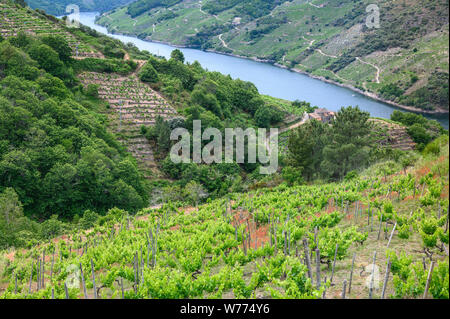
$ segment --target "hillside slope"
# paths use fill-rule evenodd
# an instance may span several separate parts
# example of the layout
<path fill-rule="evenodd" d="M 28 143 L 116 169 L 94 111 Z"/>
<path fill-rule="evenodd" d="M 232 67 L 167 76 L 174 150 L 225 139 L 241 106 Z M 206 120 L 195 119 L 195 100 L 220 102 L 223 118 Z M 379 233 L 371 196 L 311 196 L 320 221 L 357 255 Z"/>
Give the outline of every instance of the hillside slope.
<path fill-rule="evenodd" d="M 272 189 L 262 188 L 248 194 L 230 194 L 229 199 L 220 199 L 198 207 L 181 207 L 171 204 L 158 208 L 142 210 L 136 217 L 125 212 L 114 208 L 104 217 L 90 220 L 85 228 L 26 249 L 0 251 L 0 298 L 16 298 L 58 299 L 69 298 L 134 299 L 249 298 L 256 299 L 283 298 L 340 299 L 346 286 L 346 298 L 357 299 L 378 298 L 424 298 L 448 299 L 448 142 L 448 138 L 439 141 L 434 152 L 420 159 L 414 167 L 403 170 L 389 162 L 378 164 L 354 179 L 340 183 L 289 187 L 282 185 Z M 374 254 L 377 274 L 371 293 L 367 283 L 373 268 Z M 435 264 L 428 292 L 424 291 L 431 260 Z M 85 277 L 71 285 L 70 279 L 80 279 L 80 266 Z"/>
<path fill-rule="evenodd" d="M 371 96 L 400 105 L 412 107 L 427 112 L 448 112 L 448 43 L 449 39 L 448 20 L 448 1 L 408 0 L 386 1 L 359 0 L 319 1 L 294 0 L 285 2 L 260 0 L 226 1 L 219 4 L 215 1 L 166 1 L 140 0 L 127 7 L 116 9 L 97 20 L 112 32 L 134 35 L 144 39 L 167 42 L 178 45 L 216 51 L 228 54 L 256 58 L 349 86 Z M 380 11 L 380 28 L 368 28 L 365 23 L 368 16 L 366 9 L 369 4 L 378 4 Z"/>
<path fill-rule="evenodd" d="M 92 11 L 105 12 L 114 9 L 114 8 L 128 4 L 135 0 L 25 0 L 26 2 L 31 8 L 45 10 L 49 14 L 57 16 L 66 14 L 66 7 L 70 5 L 77 5 L 80 9 L 81 12 L 88 11 Z"/>

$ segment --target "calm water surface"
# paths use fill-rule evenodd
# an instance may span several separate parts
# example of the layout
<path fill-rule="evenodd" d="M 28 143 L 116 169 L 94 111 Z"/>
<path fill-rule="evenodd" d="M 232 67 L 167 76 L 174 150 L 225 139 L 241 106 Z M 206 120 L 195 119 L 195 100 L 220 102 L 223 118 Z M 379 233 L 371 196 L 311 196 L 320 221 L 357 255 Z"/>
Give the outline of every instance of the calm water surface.
<path fill-rule="evenodd" d="M 348 89 L 328 83 L 265 63 L 257 62 L 251 60 L 193 49 L 181 49 L 184 54 L 187 62 L 199 61 L 201 65 L 211 71 L 217 71 L 225 74 L 229 74 L 233 77 L 252 82 L 256 85 L 260 93 L 292 101 L 297 100 L 303 100 L 315 105 L 335 111 L 344 106 L 358 106 L 362 109 L 369 112 L 373 117 L 390 118 L 391 113 L 398 108 L 374 100 Z M 176 48 L 169 45 L 145 41 L 129 36 L 109 34 L 106 28 L 95 24 L 96 12 L 85 12 L 80 14 L 80 22 L 102 33 L 127 43 L 131 42 L 139 48 L 161 56 L 170 57 L 170 52 Z M 434 116 L 426 115 L 426 117 L 436 119 L 447 129 L 449 128 L 449 116 Z"/>

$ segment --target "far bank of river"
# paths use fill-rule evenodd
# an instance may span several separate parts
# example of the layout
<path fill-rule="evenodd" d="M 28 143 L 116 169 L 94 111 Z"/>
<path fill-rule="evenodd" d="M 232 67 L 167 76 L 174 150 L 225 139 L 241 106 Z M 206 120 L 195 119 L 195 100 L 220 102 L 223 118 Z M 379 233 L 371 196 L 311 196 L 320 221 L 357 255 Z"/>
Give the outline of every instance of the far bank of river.
<path fill-rule="evenodd" d="M 362 109 L 369 112 L 372 117 L 389 118 L 393 111 L 402 108 L 378 100 L 373 96 L 368 96 L 366 92 L 356 91 L 350 87 L 324 79 L 293 71 L 280 67 L 246 58 L 186 48 L 179 48 L 184 54 L 187 62 L 193 62 L 197 60 L 204 67 L 211 71 L 217 71 L 255 84 L 260 93 L 292 101 L 297 99 L 309 102 L 314 105 L 336 111 L 345 106 L 358 106 Z M 164 57 L 169 57 L 175 46 L 158 42 L 152 42 L 141 40 L 135 37 L 109 33 L 105 27 L 95 24 L 96 12 L 82 12 L 80 16 L 80 22 L 91 28 L 127 43 L 131 42 L 139 48 Z M 449 127 L 448 114 L 423 114 L 428 118 L 438 120 L 447 130 Z"/>

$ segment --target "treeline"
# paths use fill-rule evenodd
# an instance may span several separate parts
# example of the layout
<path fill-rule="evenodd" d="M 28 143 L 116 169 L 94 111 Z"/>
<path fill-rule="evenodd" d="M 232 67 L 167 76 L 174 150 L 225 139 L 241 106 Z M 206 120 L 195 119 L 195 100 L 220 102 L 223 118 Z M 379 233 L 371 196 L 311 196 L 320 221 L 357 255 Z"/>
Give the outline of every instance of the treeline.
<path fill-rule="evenodd" d="M 0 192 L 12 187 L 23 207 L 25 215 L 41 221 L 53 215 L 68 219 L 89 209 L 101 214 L 114 207 L 135 211 L 147 205 L 149 198 L 149 191 L 145 181 L 139 172 L 135 160 L 125 152 L 113 134 L 109 133 L 106 126 L 107 118 L 97 112 L 107 106 L 95 97 L 95 87 L 84 90 L 77 80 L 73 67 L 72 52 L 65 39 L 59 36 L 47 36 L 39 38 L 21 34 L 0 42 L 0 139 Z"/>
<path fill-rule="evenodd" d="M 286 166 L 283 171 L 283 177 L 292 183 L 300 183 L 320 179 L 327 181 L 342 180 L 349 174 L 351 175 L 375 163 L 385 160 L 392 160 L 406 167 L 412 164 L 415 158 L 411 152 L 406 152 L 379 146 L 377 142 L 378 138 L 368 112 L 363 112 L 357 107 L 349 107 L 340 109 L 329 125 L 315 120 L 310 121 L 291 132 L 288 141 L 288 154 L 285 161 Z M 427 119 L 421 115 L 404 112 L 396 111 L 391 115 L 391 120 L 406 125 L 408 133 L 417 144 L 417 150 L 422 151 L 425 146 L 440 136 L 449 134 L 438 122 Z"/>

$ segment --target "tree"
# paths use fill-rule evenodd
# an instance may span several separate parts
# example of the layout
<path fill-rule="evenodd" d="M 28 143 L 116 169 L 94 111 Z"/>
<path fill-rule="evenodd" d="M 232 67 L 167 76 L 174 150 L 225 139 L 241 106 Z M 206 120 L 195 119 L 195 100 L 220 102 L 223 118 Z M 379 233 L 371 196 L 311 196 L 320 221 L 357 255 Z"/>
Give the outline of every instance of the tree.
<path fill-rule="evenodd" d="M 337 178 L 342 178 L 350 171 L 363 166 L 368 162 L 372 140 L 370 134 L 372 125 L 368 120 L 371 114 L 362 111 L 357 107 L 342 108 L 337 114 L 336 118 L 332 121 L 328 144 L 323 148 L 323 160 L 321 164 L 322 172 L 326 177 Z"/>
<path fill-rule="evenodd" d="M 19 219 L 23 216 L 23 210 L 22 205 L 17 194 L 13 188 L 6 188 L 0 195 L 0 248 L 4 248 L 11 245 L 15 244 L 17 233 L 16 234 Z"/>
<path fill-rule="evenodd" d="M 67 62 L 71 61 L 72 51 L 72 50 L 67 41 L 65 38 L 59 35 L 50 35 L 42 37 L 42 42 L 50 47 L 58 53 L 60 60 L 66 63 Z"/>
<path fill-rule="evenodd" d="M 288 139 L 288 159 L 287 157 L 288 164 L 301 170 L 306 179 L 311 180 L 314 175 L 320 171 L 320 164 L 322 161 L 322 153 L 327 141 L 327 134 L 329 130 L 329 127 L 323 123 L 313 119 L 303 125 L 298 127 L 296 130 L 292 131 Z"/>
<path fill-rule="evenodd" d="M 58 53 L 49 46 L 45 44 L 35 44 L 30 48 L 29 53 L 32 58 L 39 63 L 40 67 L 46 71 L 56 76 L 60 71 L 63 66 L 63 64 L 59 58 Z"/>
<path fill-rule="evenodd" d="M 184 63 L 185 62 L 185 58 L 183 53 L 178 49 L 176 49 L 171 52 L 171 59 L 173 59 L 182 63 Z"/>
<path fill-rule="evenodd" d="M 156 83 L 158 80 L 158 74 L 156 70 L 152 65 L 151 63 L 147 63 L 142 69 L 139 74 L 139 79 L 140 77 L 141 81 L 151 83 Z"/>
<path fill-rule="evenodd" d="M 208 195 L 208 194 L 200 184 L 194 181 L 190 181 L 185 187 L 184 192 L 187 198 L 191 200 L 195 205 L 196 206 L 198 206 L 199 201 L 209 196 Z"/>

